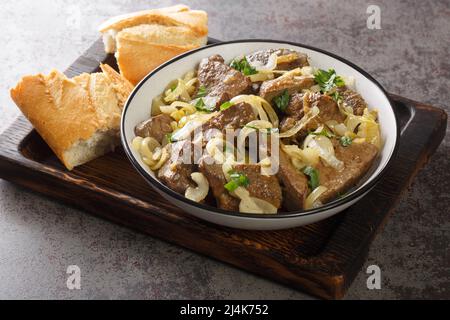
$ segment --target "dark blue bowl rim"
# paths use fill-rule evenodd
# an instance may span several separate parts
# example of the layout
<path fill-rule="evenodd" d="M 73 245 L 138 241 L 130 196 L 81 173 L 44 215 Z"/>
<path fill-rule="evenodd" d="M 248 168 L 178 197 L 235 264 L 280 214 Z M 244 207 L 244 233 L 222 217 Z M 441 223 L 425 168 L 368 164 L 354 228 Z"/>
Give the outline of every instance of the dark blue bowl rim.
<path fill-rule="evenodd" d="M 391 165 L 397 153 L 399 141 L 399 131 L 398 118 L 393 105 L 392 101 L 386 91 L 377 80 L 364 70 L 351 62 L 335 54 L 324 50 L 300 43 L 281 40 L 265 39 L 241 39 L 230 41 L 213 43 L 187 52 L 177 56 L 161 65 L 152 71 L 138 83 L 128 98 L 122 113 L 120 129 L 121 133 L 121 141 L 127 157 L 135 168 L 145 180 L 158 190 L 177 200 L 199 209 L 205 210 L 216 214 L 257 220 L 264 219 L 276 219 L 293 218 L 313 215 L 336 208 L 354 200 L 371 190 L 380 180 Z M 341 198 L 336 199 L 317 208 L 307 210 L 284 212 L 280 212 L 276 214 L 254 214 L 229 211 L 205 204 L 195 202 L 174 191 L 154 178 L 145 171 L 134 157 L 126 138 L 125 129 L 125 118 L 127 110 L 134 96 L 139 90 L 142 85 L 156 73 L 167 66 L 194 53 L 213 47 L 221 46 L 238 43 L 247 43 L 249 42 L 277 43 L 281 45 L 286 44 L 301 47 L 322 53 L 338 60 L 350 66 L 359 72 L 376 85 L 385 96 L 389 103 L 395 119 L 396 129 L 395 145 L 390 157 L 382 170 L 368 183 L 364 185 L 359 189 L 352 191 Z"/>

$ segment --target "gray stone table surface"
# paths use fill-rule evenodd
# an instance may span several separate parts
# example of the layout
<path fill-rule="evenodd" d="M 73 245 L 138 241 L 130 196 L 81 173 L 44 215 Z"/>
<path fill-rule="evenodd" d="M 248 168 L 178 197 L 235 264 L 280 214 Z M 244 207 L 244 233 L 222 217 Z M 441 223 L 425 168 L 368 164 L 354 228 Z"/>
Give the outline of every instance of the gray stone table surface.
<path fill-rule="evenodd" d="M 159 299 L 182 298 L 244 298 L 311 299 L 308 295 L 255 276 L 208 258 L 96 218 L 38 195 L 0 179 L 0 299 L 19 298 L 66 298 L 70 299 L 85 298 L 155 298 Z M 388 91 L 450 110 L 450 1 L 392 1 L 382 0 L 360 1 L 214 1 L 200 0 L 184 2 L 192 7 L 208 10 L 210 22 L 210 36 L 225 40 L 244 38 L 272 38 L 301 42 L 339 54 L 370 72 Z M 411 188 L 404 195 L 391 219 L 372 244 L 367 260 L 346 295 L 346 299 L 450 298 L 450 223 L 449 215 L 450 195 L 450 140 L 447 133 L 445 140 L 424 170 L 420 172 Z M 20 112 L 9 99 L 8 91 L 22 75 L 49 71 L 52 67 L 63 70 L 99 36 L 96 28 L 105 18 L 131 11 L 174 4 L 176 1 L 91 1 L 9 0 L 0 2 L 0 20 L 2 25 L 0 59 L 0 130 L 4 130 Z M 380 266 L 382 273 L 382 290 L 367 290 L 365 269 L 372 264 Z M 77 264 L 81 270 L 81 290 L 68 290 L 66 286 L 66 267 Z M 378 5 L 381 10 L 381 30 L 372 30 L 366 27 L 368 4 Z"/>

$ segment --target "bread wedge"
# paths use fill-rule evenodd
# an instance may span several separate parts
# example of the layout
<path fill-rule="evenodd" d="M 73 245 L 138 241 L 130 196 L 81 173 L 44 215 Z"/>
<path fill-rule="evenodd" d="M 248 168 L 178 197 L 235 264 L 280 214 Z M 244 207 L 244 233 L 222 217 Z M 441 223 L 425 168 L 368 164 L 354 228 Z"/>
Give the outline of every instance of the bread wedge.
<path fill-rule="evenodd" d="M 151 71 L 163 63 L 178 55 L 206 44 L 206 39 L 198 38 L 191 29 L 183 26 L 163 26 L 162 25 L 141 25 L 134 27 L 125 29 L 118 34 L 116 39 L 117 47 L 116 59 L 122 75 L 132 83 L 136 84 L 146 76 Z"/>
<path fill-rule="evenodd" d="M 23 77 L 10 93 L 13 100 L 65 166 L 70 170 L 77 166 L 94 159 L 114 149 L 120 142 L 119 131 L 121 111 L 125 102 L 133 87 L 129 82 L 107 65 L 101 65 L 103 72 L 90 74 L 85 73 L 70 79 L 55 69 L 47 75 L 41 74 Z"/>
<path fill-rule="evenodd" d="M 116 17 L 110 19 L 101 25 L 99 29 L 102 34 L 106 52 L 115 53 L 121 74 L 132 83 L 136 84 L 148 73 L 161 64 L 179 54 L 206 44 L 208 32 L 206 12 L 199 10 L 190 10 L 185 4 L 171 7 L 142 11 Z"/>

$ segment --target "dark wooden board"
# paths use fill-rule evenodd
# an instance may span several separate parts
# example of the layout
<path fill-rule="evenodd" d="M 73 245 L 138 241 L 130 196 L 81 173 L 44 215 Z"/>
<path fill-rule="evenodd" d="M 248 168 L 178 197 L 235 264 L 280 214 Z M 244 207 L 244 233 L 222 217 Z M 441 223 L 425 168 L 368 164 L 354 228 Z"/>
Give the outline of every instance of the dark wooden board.
<path fill-rule="evenodd" d="M 331 218 L 311 225 L 280 231 L 247 231 L 217 226 L 188 215 L 159 196 L 132 167 L 121 148 L 112 153 L 77 168 L 70 172 L 64 168 L 25 118 L 21 117 L 0 136 L 0 177 L 87 211 L 95 215 L 135 229 L 214 258 L 248 271 L 324 298 L 341 298 L 364 262 L 371 242 L 391 213 L 403 190 L 408 187 L 417 173 L 427 162 L 444 137 L 447 123 L 447 115 L 443 110 L 391 94 L 402 128 L 399 151 L 393 165 L 375 188 L 359 202 L 345 211 Z M 97 70 L 100 61 L 115 65 L 114 57 L 103 54 L 102 42 L 98 41 L 65 72 L 69 76 Z"/>

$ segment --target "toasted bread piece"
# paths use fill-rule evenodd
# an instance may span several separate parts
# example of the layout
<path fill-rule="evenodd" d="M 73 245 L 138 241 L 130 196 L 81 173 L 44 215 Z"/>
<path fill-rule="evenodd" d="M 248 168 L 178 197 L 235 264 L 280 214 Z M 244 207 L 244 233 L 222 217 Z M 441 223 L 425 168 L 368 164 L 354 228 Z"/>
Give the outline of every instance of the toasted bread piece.
<path fill-rule="evenodd" d="M 82 74 L 71 79 L 56 70 L 51 71 L 49 75 L 36 75 L 23 77 L 11 92 L 11 97 L 38 132 L 58 157 L 69 170 L 75 167 L 98 157 L 113 149 L 119 142 L 119 128 L 121 112 L 125 98 L 131 91 L 132 85 L 112 69 L 104 66 L 102 67 L 108 71 L 104 73 Z"/>
<path fill-rule="evenodd" d="M 123 76 L 128 79 L 131 83 L 136 84 L 151 71 L 163 63 L 180 54 L 205 44 L 207 38 L 199 38 L 195 36 L 191 29 L 183 26 L 164 26 L 152 24 L 154 25 L 141 25 L 134 27 L 125 29 L 118 34 L 117 39 L 117 45 L 118 49 L 116 55 L 118 66 Z"/>
<path fill-rule="evenodd" d="M 106 53 L 115 53 L 121 74 L 133 84 L 137 84 L 145 75 L 164 62 L 179 54 L 206 44 L 208 32 L 207 20 L 207 13 L 200 10 L 190 10 L 186 5 L 177 5 L 171 7 L 141 11 L 111 18 L 102 24 L 99 29 L 102 34 Z"/>
<path fill-rule="evenodd" d="M 113 17 L 102 23 L 99 27 L 99 31 L 102 33 L 112 30 L 120 31 L 120 30 L 142 24 L 157 23 L 163 19 L 165 19 L 165 15 L 172 13 L 188 11 L 190 10 L 188 6 L 180 4 L 174 6 L 163 8 L 144 10 L 127 14 L 117 16 Z"/>

